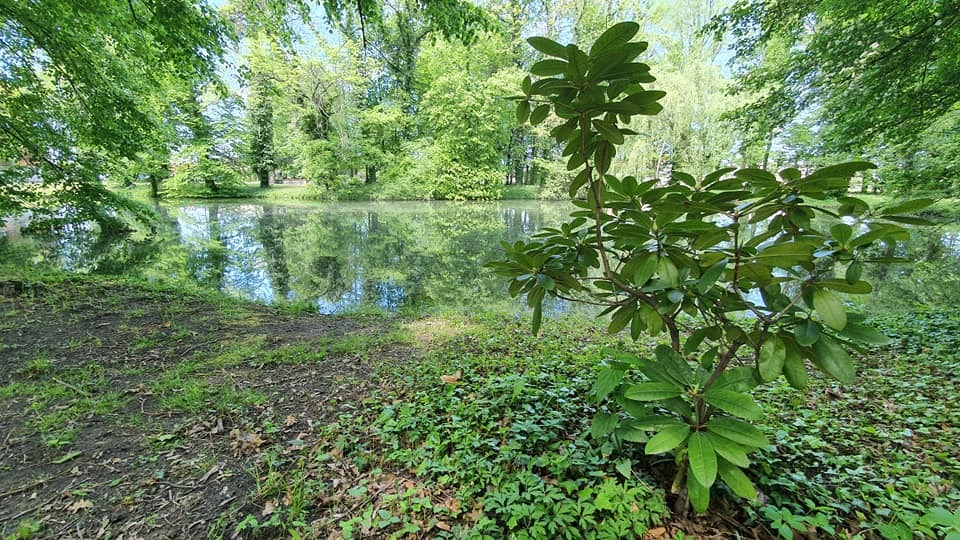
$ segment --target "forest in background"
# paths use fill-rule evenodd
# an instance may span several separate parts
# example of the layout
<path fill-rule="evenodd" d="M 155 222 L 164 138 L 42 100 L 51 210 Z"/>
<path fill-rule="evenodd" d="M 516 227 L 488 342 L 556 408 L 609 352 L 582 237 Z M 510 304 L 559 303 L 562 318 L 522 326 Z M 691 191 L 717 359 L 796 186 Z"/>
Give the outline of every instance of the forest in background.
<path fill-rule="evenodd" d="M 811 167 L 851 157 L 869 158 L 881 167 L 862 181 L 866 189 L 953 194 L 957 182 L 959 34 L 957 2 L 854 2 L 681 0 L 444 1 L 382 0 L 303 2 L 236 0 L 219 5 L 141 1 L 82 2 L 48 0 L 4 7 L 0 38 L 4 58 L 0 76 L 0 214 L 69 205 L 71 214 L 101 220 L 122 203 L 102 182 L 150 184 L 154 196 L 243 196 L 246 181 L 306 183 L 312 196 L 339 199 L 491 199 L 503 197 L 504 185 L 530 185 L 543 198 L 565 198 L 570 178 L 563 149 L 553 142 L 551 121 L 520 127 L 510 96 L 519 94 L 523 74 L 540 56 L 524 39 L 539 34 L 565 42 L 589 42 L 614 21 L 640 20 L 640 37 L 651 44 L 644 58 L 657 78 L 648 87 L 666 91 L 663 113 L 637 121 L 613 167 L 616 173 L 665 178 L 675 169 L 699 175 L 718 166 Z"/>

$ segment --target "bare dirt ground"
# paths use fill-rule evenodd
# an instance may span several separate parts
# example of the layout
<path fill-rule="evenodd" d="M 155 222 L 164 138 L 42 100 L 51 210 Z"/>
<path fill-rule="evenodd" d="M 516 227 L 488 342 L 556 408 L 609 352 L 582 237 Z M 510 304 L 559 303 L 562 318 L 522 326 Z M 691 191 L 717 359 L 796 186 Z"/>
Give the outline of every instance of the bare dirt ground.
<path fill-rule="evenodd" d="M 408 346 L 379 342 L 372 336 L 385 334 L 384 321 L 290 314 L 262 306 L 199 300 L 168 292 L 66 282 L 54 286 L 5 281 L 0 286 L 0 412 L 0 534 L 47 538 L 199 538 L 221 529 L 228 534 L 236 516 L 265 511 L 253 498 L 263 491 L 261 452 L 270 447 L 281 453 L 299 448 L 323 448 L 324 427 L 335 417 L 358 406 L 370 385 L 370 352 L 379 358 L 410 355 Z M 346 338 L 351 346 L 338 350 L 330 345 Z M 334 474 L 351 474 L 332 465 Z"/>

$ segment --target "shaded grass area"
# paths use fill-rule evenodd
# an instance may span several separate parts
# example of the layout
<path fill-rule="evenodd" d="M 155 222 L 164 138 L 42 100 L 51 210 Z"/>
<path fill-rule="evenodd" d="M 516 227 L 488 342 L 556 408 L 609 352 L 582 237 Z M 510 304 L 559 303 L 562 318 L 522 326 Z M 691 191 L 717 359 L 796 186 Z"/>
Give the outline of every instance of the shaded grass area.
<path fill-rule="evenodd" d="M 932 525 L 922 519 L 936 506 L 952 512 L 960 503 L 960 410 L 957 406 L 960 318 L 953 313 L 919 312 L 878 320 L 898 342 L 891 350 L 864 352 L 857 384 L 844 388 L 816 378 L 805 393 L 778 384 L 757 393 L 768 414 L 765 429 L 775 445 L 757 454 L 752 474 L 763 497 L 748 503 L 722 492 L 707 517 L 669 513 L 672 460 L 667 456 L 644 456 L 641 444 L 591 436 L 592 416 L 599 406 L 585 399 L 610 346 L 648 355 L 652 342 L 626 342 L 575 316 L 546 323 L 542 336 L 530 336 L 527 321 L 497 316 L 411 318 L 375 316 L 320 316 L 96 278 L 31 280 L 11 274 L 0 281 L 0 432 L 9 434 L 0 446 L 0 534 L 30 538 L 109 535 L 204 537 L 339 537 L 604 538 L 765 537 L 818 534 L 823 537 L 902 538 L 948 534 L 949 525 Z"/>

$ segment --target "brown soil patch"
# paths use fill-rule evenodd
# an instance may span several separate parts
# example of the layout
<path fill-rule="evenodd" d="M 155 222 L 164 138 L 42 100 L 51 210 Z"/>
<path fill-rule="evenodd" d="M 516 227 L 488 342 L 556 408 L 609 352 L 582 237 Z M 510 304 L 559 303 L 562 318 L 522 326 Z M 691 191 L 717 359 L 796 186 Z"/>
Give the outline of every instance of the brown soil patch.
<path fill-rule="evenodd" d="M 389 331 L 383 319 L 370 320 L 311 315 L 291 315 L 269 307 L 214 302 L 115 284 L 66 283 L 40 286 L 6 281 L 0 289 L 0 388 L 7 392 L 0 396 L 0 535 L 6 537 L 22 525 L 38 526 L 37 538 L 201 538 L 216 530 L 230 536 L 238 516 L 263 513 L 262 501 L 255 500 L 265 452 L 288 453 L 298 448 L 326 449 L 324 427 L 343 413 L 355 410 L 371 388 L 372 359 L 409 356 L 408 348 L 376 342 L 376 355 L 327 351 L 332 338 L 352 336 L 361 349 L 368 338 Z M 196 369 L 189 368 L 253 342 L 250 358 L 234 357 Z M 188 395 L 196 382 L 213 394 L 199 397 Z M 169 376 L 183 370 L 182 389 Z M 287 356 L 271 359 L 271 354 L 287 347 Z M 304 361 L 289 357 L 303 353 Z"/>

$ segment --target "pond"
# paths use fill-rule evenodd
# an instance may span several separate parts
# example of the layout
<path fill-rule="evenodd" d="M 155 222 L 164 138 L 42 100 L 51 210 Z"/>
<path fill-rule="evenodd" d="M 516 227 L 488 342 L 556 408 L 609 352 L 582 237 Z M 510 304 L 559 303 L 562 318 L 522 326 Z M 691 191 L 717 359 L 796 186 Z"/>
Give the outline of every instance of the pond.
<path fill-rule="evenodd" d="M 504 201 L 492 203 L 364 203 L 270 204 L 257 201 L 235 202 L 193 202 L 157 207 L 163 219 L 156 237 L 99 238 L 90 227 L 75 226 L 54 234 L 26 235 L 15 223 L 7 225 L 5 249 L 21 257 L 71 271 L 104 274 L 122 274 L 148 280 L 188 284 L 267 304 L 285 302 L 308 305 L 319 312 L 492 309 L 522 312 L 523 302 L 509 298 L 504 280 L 483 266 L 500 256 L 500 241 L 524 239 L 542 227 L 560 224 L 572 207 L 567 203 Z M 954 226 L 917 230 L 909 244 L 877 247 L 878 255 L 898 255 L 915 263 L 867 267 L 865 277 L 878 285 L 866 308 L 894 309 L 924 304 L 947 306 L 960 304 L 960 231 Z M 569 304 L 554 302 L 545 307 L 553 313 L 572 309 Z"/>

